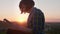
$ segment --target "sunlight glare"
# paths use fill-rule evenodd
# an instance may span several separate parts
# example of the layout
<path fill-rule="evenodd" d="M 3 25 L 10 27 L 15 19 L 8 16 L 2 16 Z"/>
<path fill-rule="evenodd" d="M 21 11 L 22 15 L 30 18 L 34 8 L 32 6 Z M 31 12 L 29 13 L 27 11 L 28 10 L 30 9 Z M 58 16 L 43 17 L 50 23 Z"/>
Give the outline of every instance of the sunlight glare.
<path fill-rule="evenodd" d="M 30 14 L 27 13 L 25 14 L 20 14 L 19 18 L 18 19 L 17 18 L 18 22 L 22 23 L 27 22 L 28 16 Z"/>

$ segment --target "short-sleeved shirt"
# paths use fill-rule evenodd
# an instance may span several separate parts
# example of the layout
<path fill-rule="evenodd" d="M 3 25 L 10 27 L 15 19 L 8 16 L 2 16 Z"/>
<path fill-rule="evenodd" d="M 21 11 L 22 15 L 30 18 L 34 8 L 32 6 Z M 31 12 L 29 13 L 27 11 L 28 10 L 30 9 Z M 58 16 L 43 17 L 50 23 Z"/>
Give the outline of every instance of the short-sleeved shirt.
<path fill-rule="evenodd" d="M 27 25 L 28 23 L 28 28 L 31 28 L 33 32 L 33 34 L 43 34 L 44 30 L 44 25 L 45 21 L 43 12 L 41 10 L 34 7 L 30 14 L 28 18 Z"/>

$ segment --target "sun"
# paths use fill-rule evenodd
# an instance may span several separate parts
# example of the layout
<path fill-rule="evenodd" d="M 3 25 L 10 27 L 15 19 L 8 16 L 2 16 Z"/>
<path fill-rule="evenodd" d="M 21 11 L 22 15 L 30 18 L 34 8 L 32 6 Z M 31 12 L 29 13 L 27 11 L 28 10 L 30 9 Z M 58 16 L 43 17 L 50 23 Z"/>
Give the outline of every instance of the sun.
<path fill-rule="evenodd" d="M 18 22 L 22 23 L 27 22 L 28 16 L 30 14 L 25 13 L 27 14 L 20 14 L 20 15 L 17 20 Z"/>
<path fill-rule="evenodd" d="M 26 22 L 26 18 L 27 19 L 25 16 L 21 15 L 18 19 L 18 21 L 22 23 L 22 22 Z"/>
<path fill-rule="evenodd" d="M 25 22 L 26 21 L 24 17 L 20 17 L 19 21 L 21 22 Z"/>

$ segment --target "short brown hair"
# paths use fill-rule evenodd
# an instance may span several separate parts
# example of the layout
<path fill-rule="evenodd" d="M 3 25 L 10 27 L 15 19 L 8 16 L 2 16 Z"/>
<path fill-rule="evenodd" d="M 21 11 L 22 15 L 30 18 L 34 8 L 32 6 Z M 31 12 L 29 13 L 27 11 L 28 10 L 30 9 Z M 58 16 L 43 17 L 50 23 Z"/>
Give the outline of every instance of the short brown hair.
<path fill-rule="evenodd" d="M 33 7 L 34 7 L 35 4 L 33 0 L 22 0 L 21 2 L 20 0 L 19 7 L 20 9 L 22 6 L 23 3 L 25 5 L 27 10 L 28 10 Z"/>

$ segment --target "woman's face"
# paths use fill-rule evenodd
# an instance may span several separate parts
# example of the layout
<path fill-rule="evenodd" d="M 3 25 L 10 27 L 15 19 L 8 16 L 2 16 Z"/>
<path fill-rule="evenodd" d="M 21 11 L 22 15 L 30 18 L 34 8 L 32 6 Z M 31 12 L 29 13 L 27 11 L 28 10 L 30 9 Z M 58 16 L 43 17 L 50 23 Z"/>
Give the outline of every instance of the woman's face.
<path fill-rule="evenodd" d="M 26 13 L 27 12 L 26 7 L 25 5 L 22 5 L 21 9 L 20 7 L 21 13 Z"/>

